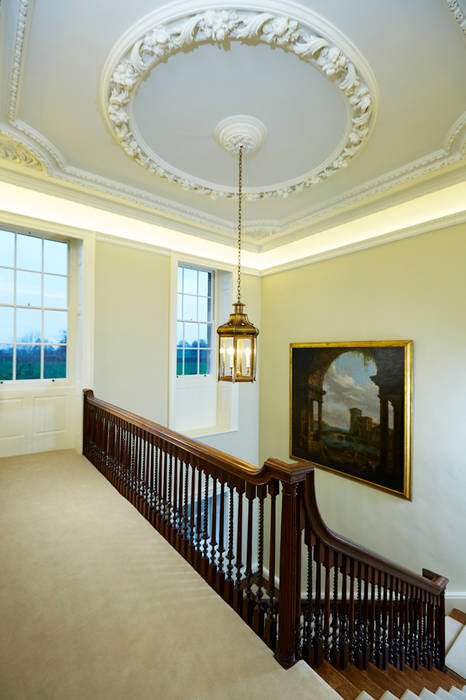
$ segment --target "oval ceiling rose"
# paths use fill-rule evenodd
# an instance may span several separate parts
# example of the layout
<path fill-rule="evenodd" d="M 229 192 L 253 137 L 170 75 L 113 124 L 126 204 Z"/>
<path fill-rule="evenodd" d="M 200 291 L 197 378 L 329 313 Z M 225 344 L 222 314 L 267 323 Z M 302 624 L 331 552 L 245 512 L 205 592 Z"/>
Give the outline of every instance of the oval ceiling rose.
<path fill-rule="evenodd" d="M 267 129 L 265 125 L 261 120 L 249 115 L 234 115 L 221 120 L 216 126 L 214 132 L 214 137 L 218 144 L 230 153 L 236 156 L 240 147 L 242 146 L 244 153 L 251 153 L 258 150 L 264 142 L 267 135 Z"/>
<path fill-rule="evenodd" d="M 186 189 L 213 197 L 235 198 L 235 189 L 205 181 L 168 164 L 145 143 L 134 120 L 132 105 L 139 85 L 153 70 L 174 54 L 194 49 L 206 43 L 222 46 L 234 41 L 250 44 L 265 44 L 293 53 L 319 72 L 333 84 L 345 102 L 347 117 L 346 130 L 337 148 L 318 166 L 294 179 L 263 187 L 245 189 L 246 198 L 251 200 L 288 195 L 318 183 L 346 166 L 367 142 L 375 121 L 377 87 L 371 71 L 365 60 L 346 37 L 328 22 L 307 8 L 290 1 L 261 3 L 245 1 L 239 9 L 230 3 L 204 0 L 202 10 L 192 2 L 175 2 L 158 9 L 138 22 L 118 41 L 107 60 L 102 76 L 101 93 L 105 118 L 114 136 L 130 158 L 151 172 Z M 234 136 L 226 136 L 229 126 L 219 126 L 224 141 L 234 143 Z M 252 140 L 259 138 L 260 128 Z M 249 133 L 254 130 L 250 122 Z"/>

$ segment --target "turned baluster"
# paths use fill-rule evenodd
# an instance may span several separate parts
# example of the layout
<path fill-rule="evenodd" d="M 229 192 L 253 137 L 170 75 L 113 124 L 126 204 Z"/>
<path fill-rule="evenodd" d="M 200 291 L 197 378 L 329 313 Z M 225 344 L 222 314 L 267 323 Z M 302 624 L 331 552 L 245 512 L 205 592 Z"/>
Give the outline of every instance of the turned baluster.
<path fill-rule="evenodd" d="M 242 616 L 247 623 L 251 625 L 254 605 L 252 587 L 252 554 L 253 544 L 252 540 L 253 526 L 253 515 L 254 501 L 256 493 L 256 487 L 248 483 L 246 486 L 246 497 L 248 506 L 247 519 L 247 534 L 246 557 L 245 580 L 245 598 L 243 602 Z"/>
<path fill-rule="evenodd" d="M 276 620 L 275 572 L 276 562 L 276 500 L 279 490 L 279 485 L 278 481 L 274 480 L 268 485 L 268 490 L 270 497 L 270 524 L 269 535 L 270 539 L 269 544 L 269 577 L 267 593 L 268 597 L 265 628 L 265 640 L 269 647 L 275 650 L 277 629 Z"/>
<path fill-rule="evenodd" d="M 217 476 L 213 475 L 212 494 L 212 517 L 211 521 L 210 544 L 208 578 L 208 583 L 215 589 L 216 565 L 217 529 Z"/>
<path fill-rule="evenodd" d="M 194 524 L 195 520 L 195 489 L 196 475 L 195 468 L 193 463 L 191 463 L 191 478 L 190 483 L 191 489 L 191 493 L 189 509 L 189 537 L 190 543 L 188 560 L 192 565 L 194 561 L 196 542 L 196 533 Z"/>
<path fill-rule="evenodd" d="M 331 558 L 331 563 L 333 567 L 333 591 L 332 620 L 331 624 L 332 632 L 332 662 L 336 667 L 341 667 L 340 654 L 340 642 L 341 624 L 342 616 L 340 616 L 338 594 L 339 585 L 338 587 L 339 559 L 340 559 L 338 551 L 333 551 Z M 341 602 L 341 606 L 343 606 L 343 599 Z"/>
<path fill-rule="evenodd" d="M 372 566 L 370 569 L 370 579 L 371 583 L 370 588 L 370 615 L 369 634 L 370 656 L 370 660 L 375 663 L 377 663 L 379 647 L 377 634 L 378 630 L 376 607 L 376 577 L 378 580 L 378 573 Z"/>
<path fill-rule="evenodd" d="M 203 509 L 202 532 L 202 542 L 200 566 L 200 570 L 201 576 L 207 580 L 209 561 L 208 555 L 209 549 L 209 536 L 208 527 L 209 505 L 209 475 L 207 472 L 204 476 L 204 490 Z"/>
<path fill-rule="evenodd" d="M 224 587 L 225 595 L 224 594 L 225 599 L 228 603 L 232 603 L 233 589 L 233 563 L 234 557 L 233 546 L 234 538 L 233 527 L 234 505 L 234 488 L 229 484 L 229 503 L 228 526 L 228 547 L 226 555 L 227 564 L 226 567 L 226 578 Z"/>
<path fill-rule="evenodd" d="M 216 591 L 222 596 L 224 591 L 224 583 L 225 579 L 224 574 L 224 558 L 225 546 L 224 535 L 225 513 L 225 484 L 222 478 L 220 489 L 220 506 L 219 525 L 218 548 L 218 555 L 217 570 L 215 586 Z"/>
<path fill-rule="evenodd" d="M 364 566 L 359 560 L 356 564 L 357 577 L 356 580 L 356 592 L 357 596 L 356 609 L 356 641 L 356 654 L 355 665 L 360 669 L 364 669 L 364 624 L 363 619 L 364 615 L 363 602 L 363 570 Z"/>
<path fill-rule="evenodd" d="M 345 669 L 349 660 L 349 638 L 348 634 L 349 628 L 349 606 L 347 585 L 348 581 L 348 562 L 346 554 L 342 554 L 340 568 L 342 576 L 341 597 L 341 607 L 339 621 L 340 630 L 339 637 L 339 643 L 340 647 L 339 656 L 339 667 Z"/>
<path fill-rule="evenodd" d="M 355 663 L 356 658 L 355 629 L 355 562 L 353 558 L 350 558 L 349 563 L 350 590 L 349 595 L 349 606 L 348 615 L 349 619 L 348 624 L 349 650 L 349 659 L 351 663 Z"/>
<path fill-rule="evenodd" d="M 201 549 L 202 545 L 202 473 L 198 459 L 196 461 L 197 473 L 196 496 L 196 500 L 194 505 L 195 515 L 195 551 L 193 564 L 195 569 L 200 572 Z"/>
<path fill-rule="evenodd" d="M 183 495 L 182 518 L 182 554 L 185 559 L 188 559 L 188 555 L 190 539 L 188 511 L 189 491 L 189 471 L 190 467 L 187 455 L 183 453 L 183 470 L 184 474 Z"/>
<path fill-rule="evenodd" d="M 176 448 L 172 448 L 171 455 L 173 462 L 173 479 L 172 496 L 171 521 L 170 542 L 174 548 L 178 549 L 177 545 L 178 513 L 178 460 L 176 454 Z"/>
<path fill-rule="evenodd" d="M 266 496 L 266 486 L 260 486 L 256 489 L 259 502 L 258 507 L 258 531 L 257 535 L 258 539 L 258 557 L 257 582 L 256 602 L 253 614 L 253 629 L 260 637 L 264 637 L 264 625 L 263 588 L 264 583 L 263 574 L 264 552 L 264 500 Z"/>

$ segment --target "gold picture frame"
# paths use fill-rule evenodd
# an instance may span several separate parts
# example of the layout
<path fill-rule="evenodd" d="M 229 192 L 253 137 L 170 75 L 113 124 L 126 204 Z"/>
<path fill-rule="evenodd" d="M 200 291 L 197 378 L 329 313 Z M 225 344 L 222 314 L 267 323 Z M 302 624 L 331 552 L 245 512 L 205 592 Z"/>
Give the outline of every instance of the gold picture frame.
<path fill-rule="evenodd" d="M 411 458 L 412 385 L 412 340 L 397 341 L 370 341 L 290 343 L 290 456 L 294 459 L 309 459 L 318 467 L 408 500 L 412 499 Z"/>

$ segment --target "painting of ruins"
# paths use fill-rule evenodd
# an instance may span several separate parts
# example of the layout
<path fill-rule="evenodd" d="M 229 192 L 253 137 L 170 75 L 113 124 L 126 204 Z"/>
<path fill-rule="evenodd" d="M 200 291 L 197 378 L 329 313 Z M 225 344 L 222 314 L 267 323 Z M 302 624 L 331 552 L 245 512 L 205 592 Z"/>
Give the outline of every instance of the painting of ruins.
<path fill-rule="evenodd" d="M 322 343 L 291 344 L 290 349 L 290 389 L 291 393 L 290 420 L 290 453 L 293 458 L 313 461 L 317 466 L 405 498 L 411 499 L 410 451 L 412 352 L 412 341 L 382 341 L 376 342 Z"/>

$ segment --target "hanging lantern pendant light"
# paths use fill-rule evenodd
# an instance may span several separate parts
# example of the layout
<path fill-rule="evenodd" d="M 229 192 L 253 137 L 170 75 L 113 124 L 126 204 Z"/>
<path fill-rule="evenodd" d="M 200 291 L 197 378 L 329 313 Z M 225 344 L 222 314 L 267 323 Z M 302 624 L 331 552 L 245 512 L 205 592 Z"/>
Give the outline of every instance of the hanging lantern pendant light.
<path fill-rule="evenodd" d="M 237 283 L 237 299 L 233 306 L 234 310 L 226 323 L 218 327 L 217 331 L 219 338 L 218 373 L 218 380 L 232 382 L 255 382 L 257 353 L 256 349 L 259 330 L 249 321 L 247 316 L 244 312 L 244 305 L 241 301 L 241 228 L 242 206 L 242 170 L 243 146 L 240 144 L 238 163 L 238 251 Z"/>

